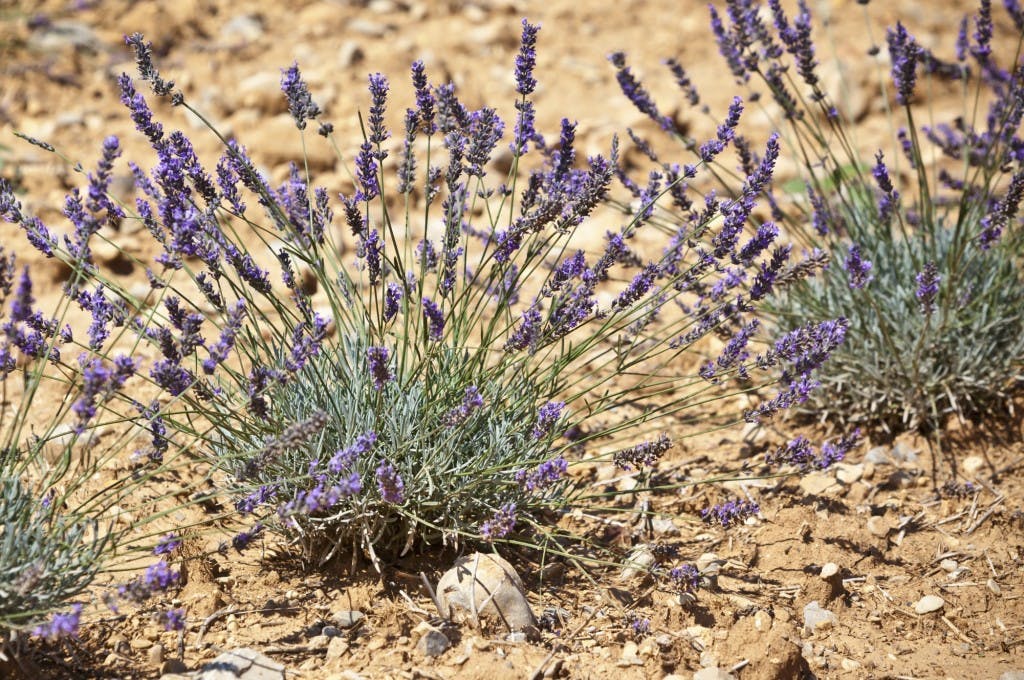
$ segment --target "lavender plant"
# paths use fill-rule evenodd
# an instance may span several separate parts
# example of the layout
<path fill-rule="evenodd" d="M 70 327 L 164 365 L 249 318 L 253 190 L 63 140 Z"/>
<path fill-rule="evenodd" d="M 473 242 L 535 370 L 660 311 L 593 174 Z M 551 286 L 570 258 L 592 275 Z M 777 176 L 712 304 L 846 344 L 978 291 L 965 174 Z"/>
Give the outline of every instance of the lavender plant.
<path fill-rule="evenodd" d="M 550 513 L 585 500 L 569 480 L 568 469 L 586 451 L 625 466 L 652 466 L 673 445 L 667 431 L 675 420 L 715 426 L 741 420 L 741 413 L 714 418 L 705 405 L 718 397 L 776 389 L 746 412 L 747 419 L 767 417 L 807 397 L 816 370 L 845 337 L 844 319 L 803 326 L 756 354 L 757 307 L 772 291 L 806 275 L 818 265 L 812 258 L 794 262 L 769 229 L 741 240 L 757 197 L 770 182 L 780 147 L 773 137 L 734 201 L 692 211 L 672 242 L 648 254 L 635 236 L 648 226 L 660 200 L 688 201 L 686 182 L 733 140 L 743 106 L 737 103 L 701 162 L 652 174 L 622 226 L 606 233 L 597 248 L 581 229 L 607 198 L 619 162 L 617 141 L 607 157 L 577 158 L 574 123 L 563 119 L 557 141 L 544 137 L 534 126 L 535 53 L 538 27 L 523 21 L 522 45 L 515 62 L 516 119 L 509 132 L 493 108 L 467 109 L 451 84 L 431 85 L 421 61 L 411 67 L 416 107 L 406 111 L 401 141 L 393 144 L 386 120 L 390 83 L 382 74 L 371 74 L 363 143 L 350 164 L 356 189 L 333 200 L 329 188 L 317 186 L 302 161 L 278 187 L 256 167 L 239 141 L 220 138 L 224 150 L 213 174 L 202 165 L 184 133 L 165 131 L 128 75 L 119 78 L 122 101 L 157 156 L 151 172 L 130 163 L 138 194 L 134 206 L 118 206 L 126 219 L 141 222 L 160 247 L 155 261 L 144 263 L 151 292 L 143 301 L 93 267 L 79 269 L 100 288 L 73 296 L 100 324 L 121 316 L 106 305 L 143 310 L 122 319 L 140 349 L 157 357 L 134 371 L 162 392 L 156 400 L 138 405 L 135 420 L 153 435 L 153 458 L 169 440 L 189 441 L 198 466 L 211 468 L 247 525 L 223 547 L 243 551 L 267 530 L 286 536 L 315 565 L 350 547 L 380 561 L 434 543 L 512 540 L 535 545 L 553 532 Z M 302 144 L 320 143 L 310 129 L 333 142 L 334 132 L 295 65 L 282 74 L 282 86 Z M 75 236 L 60 243 L 39 221 L 19 217 L 28 237 L 43 253 L 77 263 L 97 230 L 78 227 Z M 203 117 L 156 68 L 143 37 L 131 36 L 141 74 L 156 94 Z M 686 358 L 695 344 L 716 331 L 732 337 L 717 360 L 686 378 Z M 492 156 L 506 142 L 513 158 L 510 172 L 494 180 Z M 713 224 L 718 211 L 729 216 L 721 229 Z M 737 286 L 747 276 L 755 283 L 748 291 Z"/>
<path fill-rule="evenodd" d="M 765 104 L 799 161 L 801 176 L 758 186 L 771 210 L 771 218 L 756 225 L 757 234 L 785 232 L 798 247 L 831 264 L 819 275 L 776 293 L 770 298 L 771 326 L 784 330 L 838 315 L 849 322 L 848 340 L 835 350 L 818 379 L 822 385 L 801 408 L 815 417 L 882 428 L 891 432 L 917 428 L 937 434 L 950 416 L 985 417 L 1012 410 L 1012 399 L 1020 394 L 1024 338 L 1024 288 L 1020 272 L 1021 224 L 1018 209 L 1024 187 L 1024 145 L 1018 132 L 1024 107 L 1024 74 L 1020 61 L 1024 16 L 1016 0 L 1003 2 L 1015 31 L 1002 50 L 995 49 L 991 2 L 982 0 L 978 14 L 961 24 L 954 57 L 948 60 L 921 46 L 902 23 L 887 32 L 890 84 L 882 93 L 895 128 L 891 148 L 876 150 L 873 160 L 865 159 L 856 145 L 856 128 L 821 82 L 809 8 L 799 1 L 795 17 L 788 16 L 779 1 L 729 0 L 722 12 L 711 6 L 711 25 L 722 55 L 740 87 L 751 89 L 750 100 L 766 92 L 775 105 Z M 614 58 L 625 94 L 701 159 L 716 149 L 685 139 L 638 89 L 622 56 Z M 965 113 L 954 121 L 921 123 L 930 114 L 929 98 L 948 83 L 961 86 Z M 668 63 L 691 103 L 700 102 L 680 63 Z M 748 173 L 758 160 L 746 141 L 737 144 L 739 163 Z M 728 180 L 733 169 L 718 163 L 716 177 Z"/>
<path fill-rule="evenodd" d="M 135 373 L 137 363 L 126 354 L 116 354 L 111 361 L 96 352 L 64 322 L 70 300 L 62 297 L 53 314 L 45 313 L 34 296 L 29 266 L 18 270 L 15 257 L 0 250 L 0 382 L 4 408 L 0 414 L 0 631 L 4 635 L 3 652 L 18 657 L 26 632 L 52 639 L 77 634 L 85 604 L 96 600 L 92 587 L 101 574 L 115 564 L 127 569 L 146 543 L 148 525 L 174 506 L 160 493 L 145 489 L 169 468 L 131 471 L 132 464 L 122 458 L 127 437 L 115 435 L 124 418 L 112 402 Z M 0 179 L 0 213 L 35 226 L 39 223 L 25 218 L 9 184 Z M 122 506 L 140 491 L 162 511 L 128 518 Z M 94 340 L 105 332 L 97 324 L 87 334 Z"/>

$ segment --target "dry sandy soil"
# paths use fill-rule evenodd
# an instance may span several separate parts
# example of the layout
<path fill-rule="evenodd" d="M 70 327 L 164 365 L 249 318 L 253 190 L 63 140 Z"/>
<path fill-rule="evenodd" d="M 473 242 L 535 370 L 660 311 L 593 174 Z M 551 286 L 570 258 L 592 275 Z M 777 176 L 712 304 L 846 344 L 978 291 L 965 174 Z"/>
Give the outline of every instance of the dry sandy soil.
<path fill-rule="evenodd" d="M 623 496 L 622 515 L 583 527 L 618 548 L 658 542 L 676 545 L 685 560 L 713 553 L 721 564 L 717 582 L 684 607 L 676 595 L 614 570 L 545 569 L 527 558 L 517 562 L 536 613 L 555 612 L 539 642 L 508 641 L 501 631 L 445 628 L 453 646 L 435 659 L 416 650 L 421 622 L 437 615 L 417 573 L 435 578 L 457 555 L 442 552 L 387 566 L 382 576 L 364 567 L 303 573 L 269 545 L 240 559 L 206 558 L 188 564 L 189 582 L 175 598 L 189 609 L 189 625 L 181 637 L 151 624 L 147 612 L 91 621 L 77 644 L 37 648 L 37 663 L 54 677 L 157 677 L 176 668 L 197 669 L 224 650 L 250 646 L 287 667 L 290 677 L 327 678 L 571 677 L 792 678 L 993 678 L 1024 669 L 1024 532 L 1019 421 L 1001 435 L 964 429 L 950 434 L 961 478 L 978 483 L 981 490 L 961 498 L 939 496 L 934 488 L 927 444 L 912 436 L 868 443 L 836 471 L 798 479 L 731 483 L 731 492 L 748 492 L 761 502 L 762 515 L 728 532 L 706 528 L 693 513 L 723 495 L 718 488 L 699 487 L 653 495 Z M 117 0 L 16 3 L 0 2 L 0 174 L 19 183 L 26 208 L 57 227 L 64 192 L 78 180 L 68 165 L 14 137 L 15 130 L 49 141 L 69 158 L 90 165 L 105 134 L 120 135 L 131 159 L 145 148 L 118 101 L 114 77 L 134 69 L 122 37 L 138 30 L 154 43 L 160 66 L 221 131 L 239 137 L 258 161 L 278 178 L 301 151 L 278 86 L 281 68 L 297 60 L 340 139 L 358 142 L 356 112 L 367 107 L 366 73 L 379 70 L 393 79 L 393 113 L 411 104 L 408 64 L 423 57 L 433 81 L 453 80 L 468 106 L 495 105 L 511 121 L 514 86 L 511 69 L 523 15 L 540 24 L 538 127 L 552 134 L 563 116 L 581 121 L 577 137 L 587 154 L 605 151 L 613 132 L 650 126 L 618 93 L 606 54 L 624 49 L 662 102 L 682 101 L 659 62 L 674 56 L 690 69 L 713 112 L 722 112 L 733 91 L 708 33 L 705 3 L 688 0 L 623 0 L 615 2 L 476 0 L 393 0 L 273 3 L 265 0 L 184 0 L 164 3 Z M 964 3 L 871 3 L 869 30 L 857 3 L 837 0 L 817 10 L 832 22 L 818 34 L 826 74 L 849 87 L 846 104 L 858 121 L 858 140 L 869 150 L 888 135 L 868 47 L 898 17 L 926 44 L 948 53 Z M 692 439 L 659 464 L 659 479 L 669 485 L 738 467 L 795 434 L 795 426 L 777 422 L 773 429 Z M 309 151 L 317 182 L 336 192 L 350 190 L 348 175 L 316 138 Z M 177 110 L 157 109 L 164 124 L 184 128 L 205 158 L 217 152 L 215 140 Z M 712 129 L 713 119 L 679 105 L 673 114 L 698 136 Z M 813 600 L 835 617 L 814 629 L 805 626 L 804 608 Z M 340 611 L 360 611 L 366 617 L 353 629 L 323 628 Z M 599 488 L 625 483 L 598 465 L 580 479 Z M 744 129 L 754 139 L 770 130 L 769 118 L 752 110 Z M 630 614 L 650 620 L 649 633 L 635 637 L 628 624 Z M 59 294 L 59 281 L 41 276 L 41 297 Z M 919 613 L 925 595 L 942 598 L 939 610 Z M 637 519 L 644 502 L 658 515 L 651 524 Z M 127 238 L 122 245 L 145 256 L 146 245 Z M 19 247 L 37 273 L 47 266 Z"/>

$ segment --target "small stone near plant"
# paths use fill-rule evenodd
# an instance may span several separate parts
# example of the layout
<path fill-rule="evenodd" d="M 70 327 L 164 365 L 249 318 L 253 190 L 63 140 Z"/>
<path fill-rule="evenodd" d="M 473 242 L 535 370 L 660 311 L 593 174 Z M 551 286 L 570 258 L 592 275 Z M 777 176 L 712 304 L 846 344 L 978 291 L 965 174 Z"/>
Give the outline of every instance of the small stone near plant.
<path fill-rule="evenodd" d="M 450 646 L 450 641 L 441 631 L 431 628 L 422 635 L 416 647 L 419 652 L 425 656 L 432 657 L 437 657 L 444 653 Z"/>
<path fill-rule="evenodd" d="M 286 676 L 284 666 L 250 648 L 239 648 L 221 654 L 210 662 L 204 665 L 201 671 L 196 676 L 196 680 L 264 680 L 285 680 Z"/>
<path fill-rule="evenodd" d="M 475 553 L 458 559 L 453 567 L 442 576 L 436 590 L 443 613 L 471 620 L 476 618 L 512 632 L 526 632 L 531 635 L 537 632 L 536 619 L 526 599 L 521 579 L 510 564 L 498 555 Z"/>
<path fill-rule="evenodd" d="M 925 614 L 937 611 L 943 608 L 945 602 L 941 597 L 933 595 L 926 595 L 914 604 L 914 609 L 917 614 Z"/>
<path fill-rule="evenodd" d="M 360 624 L 365 619 L 365 615 L 359 611 L 354 611 L 342 610 L 332 614 L 331 621 L 338 627 L 342 629 L 350 629 Z"/>

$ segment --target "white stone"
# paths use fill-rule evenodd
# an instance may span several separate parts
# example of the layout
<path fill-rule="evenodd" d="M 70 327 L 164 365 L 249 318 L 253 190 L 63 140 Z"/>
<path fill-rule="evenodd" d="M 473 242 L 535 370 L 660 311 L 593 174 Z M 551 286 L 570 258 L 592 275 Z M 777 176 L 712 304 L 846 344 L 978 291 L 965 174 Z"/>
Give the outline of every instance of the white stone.
<path fill-rule="evenodd" d="M 817 601 L 812 601 L 805 606 L 804 611 L 804 629 L 806 633 L 810 634 L 816 631 L 830 628 L 836 623 L 836 617 L 834 613 L 829 610 L 822 608 Z"/>
<path fill-rule="evenodd" d="M 937 611 L 944 607 L 945 602 L 941 597 L 933 595 L 926 595 L 914 604 L 914 609 L 917 614 L 925 614 Z"/>
<path fill-rule="evenodd" d="M 525 597 L 522 581 L 511 565 L 498 555 L 475 553 L 457 559 L 455 565 L 441 577 L 436 590 L 442 610 L 446 615 L 450 612 L 472 620 L 474 617 L 486 620 L 511 631 L 536 632 L 536 619 Z"/>

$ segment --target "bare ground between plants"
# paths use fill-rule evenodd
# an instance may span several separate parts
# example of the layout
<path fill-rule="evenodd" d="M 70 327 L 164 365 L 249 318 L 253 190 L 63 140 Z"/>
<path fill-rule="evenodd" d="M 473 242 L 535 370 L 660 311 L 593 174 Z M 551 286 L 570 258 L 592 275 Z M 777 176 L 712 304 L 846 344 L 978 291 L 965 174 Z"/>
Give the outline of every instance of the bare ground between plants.
<path fill-rule="evenodd" d="M 246 646 L 268 655 L 297 677 L 328 678 L 660 677 L 672 674 L 689 679 L 703 667 L 718 668 L 738 678 L 848 677 L 853 678 L 993 678 L 1024 667 L 1024 513 L 1019 502 L 1024 449 L 1019 445 L 957 448 L 962 466 L 984 489 L 963 498 L 939 498 L 931 486 L 927 448 L 916 438 L 904 438 L 859 454 L 836 470 L 802 478 L 728 483 L 730 492 L 746 490 L 761 502 L 762 516 L 726 533 L 683 518 L 706 504 L 711 487 L 621 498 L 621 512 L 596 522 L 584 510 L 562 520 L 603 543 L 621 548 L 654 543 L 676 545 L 683 560 L 717 560 L 721 565 L 717 583 L 699 591 L 696 603 L 683 606 L 674 592 L 618 569 L 578 568 L 556 558 L 541 566 L 536 554 L 517 556 L 506 551 L 524 578 L 535 613 L 550 622 L 539 642 L 508 641 L 505 630 L 476 630 L 468 624 L 443 629 L 453 646 L 435 659 L 416 648 L 423 622 L 441 623 L 419 573 L 434 582 L 457 555 L 450 550 L 417 555 L 387 566 L 379 577 L 369 564 L 337 559 L 322 571 L 303 573 L 270 542 L 243 555 L 186 562 L 188 581 L 174 601 L 189 610 L 189 625 L 183 635 L 165 632 L 149 618 L 149 609 L 92 623 L 73 646 L 40 648 L 35 660 L 58 677 L 158 677 L 184 659 L 184 668 L 197 669 L 224 651 Z M 756 467 L 758 451 L 775 438 L 768 433 L 752 442 L 695 439 L 659 463 L 658 481 L 670 484 L 716 472 L 715 458 L 740 449 Z M 627 488 L 636 481 L 604 462 L 575 473 L 596 488 Z M 813 601 L 833 614 L 834 621 L 808 629 L 804 609 Z M 632 617 L 650 620 L 650 632 L 637 637 L 629 624 Z M 920 614 L 926 595 L 941 597 L 941 608 Z M 355 627 L 342 627 L 347 611 L 365 615 Z M 832 563 L 838 568 L 832 578 L 822 578 Z"/>
<path fill-rule="evenodd" d="M 536 557 L 517 560 L 537 615 L 554 610 L 553 625 L 538 643 L 506 642 L 502 631 L 447 630 L 453 647 L 434 660 L 416 650 L 418 624 L 437 616 L 418 576 L 421 571 L 434 580 L 456 556 L 452 551 L 416 556 L 376 574 L 368 564 L 333 563 L 326 571 L 301 573 L 284 557 L 258 552 L 188 562 L 188 582 L 177 596 L 191 618 L 183 636 L 164 632 L 142 612 L 90 622 L 78 643 L 35 649 L 40 670 L 56 677 L 158 677 L 167 660 L 179 658 L 193 670 L 224 650 L 247 646 L 269 655 L 299 677 L 531 677 L 659 677 L 673 673 L 688 679 L 704 665 L 745 678 L 839 677 L 998 678 L 1004 671 L 1024 671 L 1024 528 L 1021 474 L 1024 458 L 1019 421 L 1006 440 L 988 433 L 959 433 L 951 446 L 963 477 L 983 484 L 982 492 L 958 500 L 935 497 L 927 446 L 911 437 L 886 445 L 864 461 L 869 446 L 828 476 L 746 483 L 750 494 L 762 503 L 761 519 L 725 533 L 686 519 L 722 492 L 711 487 L 623 498 L 622 513 L 602 524 L 582 513 L 562 520 L 621 550 L 654 540 L 677 545 L 684 560 L 712 553 L 723 563 L 716 588 L 702 591 L 693 607 L 640 578 L 622 578 L 618 570 L 547 566 L 542 581 Z M 197 1 L 178 3 L 101 2 L 78 10 L 61 1 L 0 7 L 0 69 L 0 173 L 19 180 L 32 200 L 25 208 L 56 224 L 63 194 L 75 179 L 49 156 L 13 138 L 11 130 L 25 130 L 89 165 L 106 133 L 139 142 L 118 102 L 111 76 L 133 68 L 120 36 L 140 29 L 160 48 L 163 67 L 278 176 L 298 153 L 298 140 L 275 127 L 286 110 L 277 87 L 279 69 L 297 58 L 343 139 L 357 140 L 354 112 L 365 105 L 365 73 L 380 70 L 399 83 L 413 58 L 424 57 L 432 74 L 451 76 L 474 103 L 512 102 L 511 62 L 521 15 L 543 24 L 539 63 L 538 124 L 551 132 L 562 116 L 581 119 L 579 138 L 588 152 L 603 151 L 612 130 L 647 125 L 616 92 L 606 53 L 625 48 L 652 75 L 663 57 L 678 56 L 706 84 L 723 76 L 701 2 L 681 9 L 673 2 L 599 3 L 424 2 L 302 3 L 286 10 L 270 2 Z M 758 461 L 761 449 L 796 435 L 786 422 L 760 439 L 745 443 L 737 432 L 685 440 L 657 469 L 663 481 L 673 483 Z M 891 2 L 870 5 L 878 41 L 881 26 L 901 17 L 923 38 L 949 47 L 956 23 L 970 2 L 920 10 Z M 851 81 L 867 88 L 874 68 L 859 68 L 868 41 L 855 2 L 830 3 L 837 51 Z M 860 143 L 870 150 L 873 131 L 885 130 L 882 106 L 857 88 L 847 101 L 860 117 Z M 318 179 L 336 192 L 352 186 L 339 164 L 313 149 Z M 605 464 L 576 473 L 595 487 L 632 484 Z M 836 615 L 833 624 L 805 631 L 804 607 L 813 600 Z M 348 610 L 363 613 L 362 624 L 347 630 L 332 623 L 332 615 Z M 724 87 L 704 93 L 713 110 L 721 112 L 732 91 Z M 943 598 L 941 609 L 920 615 L 914 608 L 928 594 Z M 650 619 L 650 633 L 634 640 L 628 616 Z M 69 29 L 57 32 L 27 19 L 37 11 Z M 59 271 L 54 277 L 37 295 L 45 302 L 59 295 Z M 122 233 L 117 241 L 142 256 L 146 248 Z M 819 577 L 828 562 L 838 566 L 837 578 Z M 746 122 L 766 130 L 768 122 L 751 113 Z M 324 636 L 324 624 L 334 625 L 340 635 Z M 31 259 L 34 271 L 51 266 Z M 648 522 L 641 509 L 660 514 Z M 203 552 L 205 538 L 190 548 Z"/>

